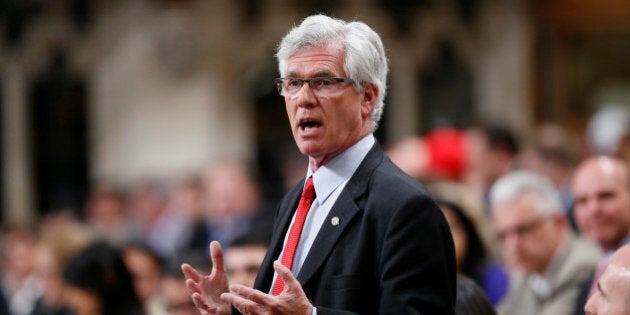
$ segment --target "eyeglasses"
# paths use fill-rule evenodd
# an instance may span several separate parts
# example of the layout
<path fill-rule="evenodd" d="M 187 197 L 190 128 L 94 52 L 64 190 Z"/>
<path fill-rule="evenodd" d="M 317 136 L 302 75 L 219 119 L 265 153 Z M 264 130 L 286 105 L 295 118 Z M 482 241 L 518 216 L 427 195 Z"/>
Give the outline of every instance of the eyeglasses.
<path fill-rule="evenodd" d="M 530 235 L 547 220 L 539 217 L 534 220 L 524 223 L 518 225 L 509 229 L 501 231 L 497 231 L 497 238 L 500 242 L 504 242 L 510 235 L 514 235 L 522 238 Z"/>
<path fill-rule="evenodd" d="M 305 82 L 308 82 L 310 89 L 317 93 L 324 94 L 336 92 L 340 89 L 343 83 L 350 83 L 355 84 L 354 80 L 346 78 L 324 77 L 315 77 L 310 79 L 292 78 L 278 78 L 274 80 L 279 94 L 285 96 L 291 96 L 296 94 L 302 87 Z"/>

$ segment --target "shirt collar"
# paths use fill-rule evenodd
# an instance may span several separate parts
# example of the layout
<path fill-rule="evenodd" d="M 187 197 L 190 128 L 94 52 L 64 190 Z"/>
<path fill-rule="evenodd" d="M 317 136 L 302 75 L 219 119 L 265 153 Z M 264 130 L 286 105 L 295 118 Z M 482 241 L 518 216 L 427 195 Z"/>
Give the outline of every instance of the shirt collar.
<path fill-rule="evenodd" d="M 314 174 L 309 165 L 306 178 L 313 175 L 313 181 L 315 189 L 317 201 L 321 204 L 326 200 L 337 187 L 349 179 L 359 166 L 364 158 L 375 143 L 374 135 L 370 133 L 359 141 L 332 159 L 327 163 L 322 165 Z"/>

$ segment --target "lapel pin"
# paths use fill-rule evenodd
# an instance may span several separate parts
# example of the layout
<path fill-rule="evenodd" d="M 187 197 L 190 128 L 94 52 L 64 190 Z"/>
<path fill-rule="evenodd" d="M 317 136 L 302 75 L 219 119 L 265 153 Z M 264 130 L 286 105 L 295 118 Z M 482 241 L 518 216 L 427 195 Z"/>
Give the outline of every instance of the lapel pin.
<path fill-rule="evenodd" d="M 340 221 L 339 217 L 335 216 L 336 217 L 331 218 L 331 224 L 334 226 L 338 226 L 340 222 Z"/>

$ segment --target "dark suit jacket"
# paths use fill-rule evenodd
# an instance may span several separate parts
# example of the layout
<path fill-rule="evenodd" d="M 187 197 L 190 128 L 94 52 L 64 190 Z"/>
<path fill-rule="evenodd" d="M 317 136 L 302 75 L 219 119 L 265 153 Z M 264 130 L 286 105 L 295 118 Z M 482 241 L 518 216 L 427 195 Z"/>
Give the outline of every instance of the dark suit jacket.
<path fill-rule="evenodd" d="M 454 313 L 456 273 L 453 241 L 447 224 L 440 210 L 432 200 L 426 190 L 419 182 L 405 174 L 387 158 L 379 145 L 375 144 L 339 196 L 318 234 L 297 277 L 310 301 L 318 310 L 318 314 L 420 314 L 445 315 Z M 276 211 L 274 229 L 269 249 L 260 269 L 255 285 L 256 289 L 267 293 L 271 286 L 274 272 L 272 264 L 282 250 L 283 240 L 298 202 L 302 188 L 301 183 L 284 197 Z M 339 224 L 335 226 L 331 223 L 331 217 L 339 217 Z"/>

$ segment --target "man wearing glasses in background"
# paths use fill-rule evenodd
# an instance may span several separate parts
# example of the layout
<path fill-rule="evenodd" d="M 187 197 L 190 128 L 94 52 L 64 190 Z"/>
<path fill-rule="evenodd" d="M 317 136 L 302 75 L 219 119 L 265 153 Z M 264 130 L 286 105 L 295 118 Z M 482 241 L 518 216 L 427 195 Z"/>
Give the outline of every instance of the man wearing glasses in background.
<path fill-rule="evenodd" d="M 309 166 L 305 180 L 286 195 L 276 210 L 273 234 L 267 254 L 258 274 L 254 289 L 239 285 L 228 285 L 224 272 L 221 246 L 215 241 L 210 244 L 213 269 L 211 275 L 203 276 L 187 265 L 183 267 L 193 299 L 202 314 L 229 314 L 233 311 L 252 314 L 453 314 L 455 298 L 455 267 L 453 242 L 445 219 L 423 186 L 396 167 L 385 155 L 373 135 L 383 111 L 388 65 L 380 37 L 366 24 L 359 22 L 347 22 L 320 15 L 307 18 L 284 37 L 279 47 L 277 55 L 281 77 L 275 83 L 284 99 L 293 136 L 300 151 L 309 157 Z"/>
<path fill-rule="evenodd" d="M 596 245 L 574 235 L 569 227 L 559 194 L 550 181 L 544 176 L 528 171 L 517 171 L 504 175 L 491 187 L 490 196 L 493 224 L 504 260 L 510 270 L 510 286 L 506 297 L 497 308 L 502 315 L 519 314 L 556 315 L 573 314 L 575 304 L 583 282 L 589 278 L 596 265 L 599 255 L 599 251 Z"/>

